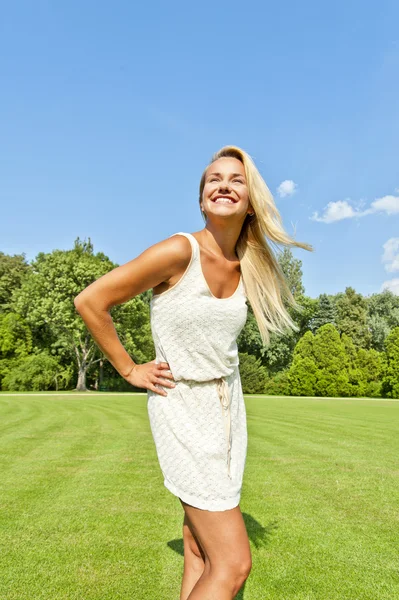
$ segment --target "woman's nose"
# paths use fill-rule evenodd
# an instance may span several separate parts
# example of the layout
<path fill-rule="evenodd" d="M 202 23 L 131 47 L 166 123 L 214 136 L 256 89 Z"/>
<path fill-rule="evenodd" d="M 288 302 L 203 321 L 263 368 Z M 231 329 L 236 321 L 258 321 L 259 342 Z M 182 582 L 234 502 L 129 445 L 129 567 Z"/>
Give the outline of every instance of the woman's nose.
<path fill-rule="evenodd" d="M 222 191 L 229 190 L 230 188 L 229 183 L 227 182 L 220 182 L 219 186 L 219 190 Z"/>

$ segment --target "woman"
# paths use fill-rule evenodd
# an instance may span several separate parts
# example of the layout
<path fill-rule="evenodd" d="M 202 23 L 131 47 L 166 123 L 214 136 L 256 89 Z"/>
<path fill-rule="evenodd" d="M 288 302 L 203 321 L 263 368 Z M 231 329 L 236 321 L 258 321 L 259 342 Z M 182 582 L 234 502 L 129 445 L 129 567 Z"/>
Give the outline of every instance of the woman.
<path fill-rule="evenodd" d="M 228 146 L 216 153 L 201 177 L 199 202 L 205 221 L 205 228 L 193 234 L 178 232 L 145 250 L 141 255 L 97 280 L 76 297 L 75 305 L 100 348 L 120 374 L 134 386 L 147 389 L 149 419 L 165 486 L 180 499 L 183 509 L 184 569 L 180 600 L 231 600 L 238 593 L 249 574 L 252 564 L 249 541 L 239 504 L 247 449 L 246 414 L 238 366 L 237 337 L 247 321 L 247 299 L 252 307 L 264 344 L 269 342 L 269 331 L 297 330 L 284 305 L 284 299 L 297 308 L 277 261 L 266 240 L 312 250 L 309 245 L 297 242 L 285 232 L 271 194 L 249 155 L 239 148 Z M 110 308 L 151 288 L 154 292 L 151 302 L 151 326 L 156 352 L 155 360 L 145 364 L 135 364 L 120 342 L 109 313 Z"/>

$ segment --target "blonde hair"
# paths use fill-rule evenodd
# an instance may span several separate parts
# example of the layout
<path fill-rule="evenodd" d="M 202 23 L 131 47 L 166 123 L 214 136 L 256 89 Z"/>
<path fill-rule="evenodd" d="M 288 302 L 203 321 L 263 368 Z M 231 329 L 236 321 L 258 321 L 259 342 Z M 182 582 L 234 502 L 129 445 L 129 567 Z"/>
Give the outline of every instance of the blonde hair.
<path fill-rule="evenodd" d="M 251 305 L 259 330 L 263 344 L 268 345 L 270 341 L 269 331 L 284 333 L 290 330 L 299 331 L 299 327 L 294 323 L 284 305 L 284 299 L 296 310 L 300 312 L 304 309 L 297 303 L 288 286 L 283 272 L 270 245 L 265 238 L 269 239 L 271 243 L 299 247 L 310 251 L 314 250 L 309 244 L 298 242 L 286 233 L 283 227 L 281 218 L 270 191 L 251 158 L 245 151 L 235 146 L 226 146 L 214 154 L 210 162 L 201 177 L 199 199 L 201 204 L 207 170 L 214 161 L 224 157 L 236 158 L 243 164 L 245 171 L 250 203 L 254 212 L 253 216 L 247 215 L 243 224 L 236 246 L 247 297 Z"/>

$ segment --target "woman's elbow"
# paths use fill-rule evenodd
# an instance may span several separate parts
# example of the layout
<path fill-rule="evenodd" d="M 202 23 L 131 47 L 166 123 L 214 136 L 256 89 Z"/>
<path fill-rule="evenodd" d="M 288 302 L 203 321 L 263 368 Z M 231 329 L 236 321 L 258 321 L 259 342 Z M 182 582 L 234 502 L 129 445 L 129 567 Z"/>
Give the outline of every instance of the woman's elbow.
<path fill-rule="evenodd" d="M 81 314 L 85 309 L 90 308 L 90 307 L 93 303 L 92 293 L 88 292 L 88 288 L 84 288 L 74 299 L 74 304 L 77 311 Z"/>
<path fill-rule="evenodd" d="M 79 314 L 80 314 L 82 310 L 85 303 L 85 301 L 83 297 L 83 292 L 81 292 L 75 297 L 74 298 L 74 304 L 75 308 Z"/>
<path fill-rule="evenodd" d="M 91 312 L 89 313 L 97 312 L 95 313 L 107 312 L 109 310 L 104 298 L 102 298 L 98 293 L 96 296 L 92 293 L 87 292 L 87 289 L 85 289 L 74 298 L 74 304 L 77 311 L 81 316 L 84 313 Z"/>

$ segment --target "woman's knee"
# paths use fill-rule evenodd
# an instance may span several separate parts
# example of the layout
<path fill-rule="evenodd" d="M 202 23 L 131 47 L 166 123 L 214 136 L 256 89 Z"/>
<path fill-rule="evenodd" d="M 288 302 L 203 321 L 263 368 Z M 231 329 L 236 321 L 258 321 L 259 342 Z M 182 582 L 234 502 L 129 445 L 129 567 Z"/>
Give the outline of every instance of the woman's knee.
<path fill-rule="evenodd" d="M 243 583 L 248 576 L 252 568 L 251 551 L 243 517 L 239 507 L 226 511 L 219 512 L 215 514 L 208 511 L 202 511 L 182 502 L 185 512 L 185 518 L 184 523 L 190 528 L 187 532 L 189 547 L 192 542 L 190 538 L 191 533 L 198 548 L 202 552 L 205 565 L 205 572 L 227 582 L 233 582 L 232 588 Z"/>
<path fill-rule="evenodd" d="M 240 574 L 244 582 L 247 579 L 252 569 L 252 560 L 251 556 L 249 556 L 241 564 Z"/>
<path fill-rule="evenodd" d="M 245 554 L 241 556 L 223 557 L 223 560 L 211 561 L 210 570 L 220 578 L 233 583 L 238 586 L 237 590 L 239 590 L 249 575 L 252 569 L 252 559 L 250 554 Z"/>

